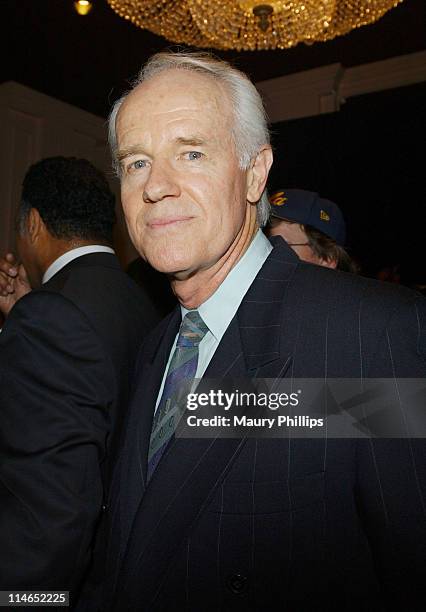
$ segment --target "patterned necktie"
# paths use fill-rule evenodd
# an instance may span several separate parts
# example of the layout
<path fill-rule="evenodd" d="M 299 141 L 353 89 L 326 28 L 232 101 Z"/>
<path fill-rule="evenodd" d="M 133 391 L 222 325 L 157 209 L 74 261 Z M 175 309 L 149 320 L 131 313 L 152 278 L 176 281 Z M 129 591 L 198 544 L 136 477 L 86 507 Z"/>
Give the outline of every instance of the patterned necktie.
<path fill-rule="evenodd" d="M 176 346 L 168 369 L 162 394 L 153 422 L 148 457 L 148 480 L 150 479 L 159 462 L 168 442 L 173 435 L 184 409 L 181 404 L 184 396 L 188 393 L 196 373 L 198 361 L 198 346 L 208 330 L 208 328 L 196 309 L 187 313 L 182 322 Z"/>

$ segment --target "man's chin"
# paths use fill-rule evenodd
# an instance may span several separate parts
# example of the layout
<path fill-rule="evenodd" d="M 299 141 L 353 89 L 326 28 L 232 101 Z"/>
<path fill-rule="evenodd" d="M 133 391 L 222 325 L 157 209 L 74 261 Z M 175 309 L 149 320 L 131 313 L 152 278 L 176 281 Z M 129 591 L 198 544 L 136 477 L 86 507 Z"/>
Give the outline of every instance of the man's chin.
<path fill-rule="evenodd" d="M 168 257 L 163 255 L 158 257 L 146 257 L 149 264 L 157 271 L 167 275 L 171 279 L 183 280 L 191 275 L 191 269 L 186 258 Z"/>

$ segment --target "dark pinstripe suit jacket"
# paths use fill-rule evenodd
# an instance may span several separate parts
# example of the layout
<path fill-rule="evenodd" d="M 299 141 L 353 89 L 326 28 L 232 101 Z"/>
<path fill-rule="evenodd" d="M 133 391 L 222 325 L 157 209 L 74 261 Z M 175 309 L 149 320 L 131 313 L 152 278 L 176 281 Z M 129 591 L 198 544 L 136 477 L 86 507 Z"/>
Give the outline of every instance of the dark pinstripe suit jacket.
<path fill-rule="evenodd" d="M 219 610 L 355 611 L 424 609 L 422 602 L 426 580 L 425 446 L 422 440 L 230 440 L 173 440 L 150 482 L 146 487 L 147 450 L 155 401 L 173 340 L 181 319 L 177 310 L 165 320 L 143 347 L 139 362 L 139 374 L 111 501 L 109 547 L 102 610 L 126 611 L 185 610 L 197 612 Z M 413 292 L 300 262 L 280 238 L 245 297 L 209 365 L 205 377 L 396 377 L 418 377 L 426 375 L 425 300 Z"/>

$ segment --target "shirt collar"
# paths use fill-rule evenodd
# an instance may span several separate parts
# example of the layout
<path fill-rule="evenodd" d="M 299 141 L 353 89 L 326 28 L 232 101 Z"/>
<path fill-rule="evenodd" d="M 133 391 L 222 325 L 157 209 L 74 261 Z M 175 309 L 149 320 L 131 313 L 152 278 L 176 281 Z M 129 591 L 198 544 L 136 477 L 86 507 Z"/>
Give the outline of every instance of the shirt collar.
<path fill-rule="evenodd" d="M 114 250 L 111 248 L 106 246 L 93 244 L 73 249 L 65 253 L 59 257 L 48 267 L 43 276 L 42 283 L 43 284 L 50 280 L 53 276 L 69 263 L 80 256 L 92 253 L 102 253 L 100 252 L 115 254 Z"/>
<path fill-rule="evenodd" d="M 261 230 L 259 229 L 247 250 L 214 293 L 202 304 L 197 309 L 200 315 L 217 341 L 220 341 L 235 314 L 243 298 L 273 247 Z M 190 311 L 181 306 L 182 318 Z"/>

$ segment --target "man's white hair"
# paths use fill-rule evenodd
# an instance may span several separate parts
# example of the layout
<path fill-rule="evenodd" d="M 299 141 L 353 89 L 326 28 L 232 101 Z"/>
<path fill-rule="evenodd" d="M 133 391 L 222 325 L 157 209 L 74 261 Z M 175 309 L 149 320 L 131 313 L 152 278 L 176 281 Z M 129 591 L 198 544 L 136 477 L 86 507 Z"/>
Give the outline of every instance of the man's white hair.
<path fill-rule="evenodd" d="M 226 62 L 215 58 L 207 53 L 178 53 L 162 52 L 152 56 L 142 69 L 128 92 L 115 102 L 109 117 L 109 141 L 111 149 L 114 169 L 119 175 L 120 169 L 117 159 L 116 119 L 122 104 L 131 91 L 143 82 L 166 70 L 175 69 L 188 70 L 208 75 L 214 78 L 223 85 L 228 94 L 234 115 L 232 134 L 241 169 L 246 170 L 264 145 L 270 143 L 270 137 L 267 125 L 267 119 L 261 96 L 246 75 Z M 261 228 L 268 222 L 270 207 L 266 187 L 257 206 L 257 221 Z"/>

